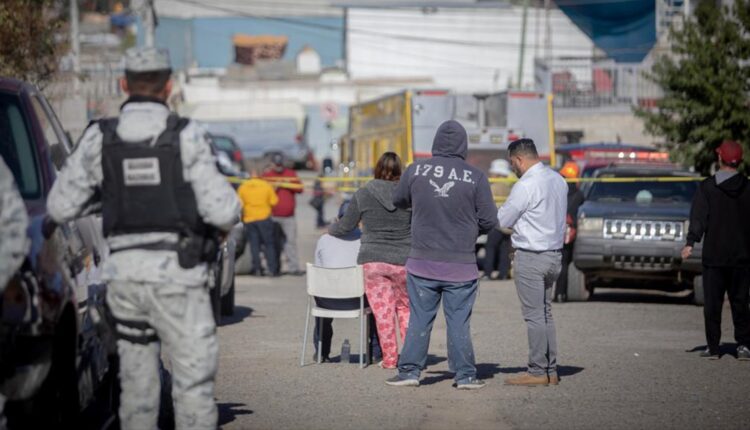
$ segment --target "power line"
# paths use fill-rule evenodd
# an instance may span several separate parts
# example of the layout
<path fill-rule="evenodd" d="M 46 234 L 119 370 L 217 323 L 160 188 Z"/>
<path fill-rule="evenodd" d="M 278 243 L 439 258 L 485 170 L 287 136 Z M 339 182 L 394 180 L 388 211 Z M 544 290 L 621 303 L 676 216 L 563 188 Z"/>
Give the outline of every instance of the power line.
<path fill-rule="evenodd" d="M 512 42 L 489 42 L 467 41 L 400 34 L 392 34 L 388 33 L 362 29 L 345 29 L 349 33 L 373 36 L 400 41 L 408 41 L 428 43 L 436 43 L 459 46 L 478 47 L 485 47 L 489 48 L 498 47 L 508 47 L 517 48 L 519 44 Z M 341 33 L 344 29 L 342 27 L 288 18 L 254 14 L 242 11 L 215 5 L 210 5 L 194 0 L 172 0 L 174 1 L 194 5 L 208 9 L 212 9 L 247 17 L 282 22 L 303 27 L 313 28 Z M 632 47 L 612 49 L 607 51 L 611 53 L 619 53 L 638 52 L 644 50 L 645 44 L 638 47 Z M 591 47 L 568 46 L 554 45 L 554 49 L 575 50 L 589 51 Z M 603 2 L 618 2 L 618 0 L 599 0 Z M 543 44 L 526 44 L 532 47 L 536 45 L 541 46 Z"/>

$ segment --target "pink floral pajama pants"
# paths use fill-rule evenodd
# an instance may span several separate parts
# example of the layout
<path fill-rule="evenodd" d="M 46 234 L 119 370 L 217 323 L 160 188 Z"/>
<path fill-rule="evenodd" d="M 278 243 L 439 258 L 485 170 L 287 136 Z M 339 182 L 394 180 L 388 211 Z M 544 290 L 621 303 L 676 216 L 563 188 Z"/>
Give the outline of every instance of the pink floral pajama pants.
<path fill-rule="evenodd" d="M 383 367 L 392 368 L 396 366 L 398 361 L 398 347 L 396 333 L 396 318 L 400 331 L 400 339 L 405 339 L 410 315 L 408 294 L 406 287 L 406 270 L 404 266 L 376 262 L 364 264 L 365 289 L 369 304 L 375 318 L 378 335 L 383 357 Z"/>

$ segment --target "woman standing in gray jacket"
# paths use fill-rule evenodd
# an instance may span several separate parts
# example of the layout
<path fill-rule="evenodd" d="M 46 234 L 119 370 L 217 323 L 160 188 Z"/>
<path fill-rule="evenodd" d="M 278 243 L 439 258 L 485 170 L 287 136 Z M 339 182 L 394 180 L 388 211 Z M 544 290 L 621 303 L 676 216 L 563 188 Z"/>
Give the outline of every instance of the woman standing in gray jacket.
<path fill-rule="evenodd" d="M 410 315 L 408 294 L 406 288 L 406 271 L 404 266 L 411 247 L 411 211 L 397 208 L 393 205 L 393 192 L 401 176 L 402 166 L 400 158 L 394 152 L 386 152 L 381 156 L 376 165 L 374 173 L 375 178 L 355 193 L 345 214 L 338 222 L 330 227 L 329 234 L 338 237 L 346 236 L 362 222 L 361 247 L 356 261 L 364 266 L 365 286 L 366 294 L 374 315 L 383 356 L 382 368 L 395 368 L 398 361 L 398 349 L 395 320 L 397 317 L 401 340 L 405 338 Z"/>

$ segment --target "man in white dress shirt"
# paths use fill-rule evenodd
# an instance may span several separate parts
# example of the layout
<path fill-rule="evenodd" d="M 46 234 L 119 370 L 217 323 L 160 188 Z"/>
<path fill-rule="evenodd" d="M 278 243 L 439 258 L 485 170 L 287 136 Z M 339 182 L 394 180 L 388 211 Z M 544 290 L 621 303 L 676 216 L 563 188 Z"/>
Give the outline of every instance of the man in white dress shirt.
<path fill-rule="evenodd" d="M 557 349 L 555 328 L 551 312 L 552 287 L 561 270 L 561 251 L 563 247 L 567 204 L 567 184 L 558 173 L 542 164 L 533 141 L 529 139 L 520 139 L 509 144 L 509 157 L 514 172 L 520 179 L 513 187 L 510 195 L 498 212 L 499 227 L 513 230 L 511 241 L 516 251 L 514 261 L 514 280 L 522 307 L 522 313 L 528 329 L 529 352 L 528 369 L 526 373 L 504 380 L 507 385 L 555 385 L 559 383 L 556 360 Z"/>

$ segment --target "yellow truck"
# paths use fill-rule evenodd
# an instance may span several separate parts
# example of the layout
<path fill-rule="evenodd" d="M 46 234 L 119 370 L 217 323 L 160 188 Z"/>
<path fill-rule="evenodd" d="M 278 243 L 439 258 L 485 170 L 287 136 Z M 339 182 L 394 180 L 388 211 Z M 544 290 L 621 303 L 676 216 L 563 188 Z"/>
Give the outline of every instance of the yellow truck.
<path fill-rule="evenodd" d="M 467 130 L 469 141 L 468 163 L 487 171 L 493 159 L 505 157 L 508 143 L 520 137 L 530 137 L 534 139 L 543 156 L 552 153 L 553 146 L 549 137 L 553 135 L 551 108 L 548 97 L 541 93 L 512 91 L 490 94 L 456 94 L 444 89 L 416 89 L 403 91 L 351 106 L 349 112 L 349 132 L 340 141 L 341 174 L 357 176 L 369 176 L 381 154 L 388 151 L 396 152 L 407 165 L 417 159 L 430 157 L 433 138 L 438 127 L 443 121 L 451 119 L 459 121 Z"/>

